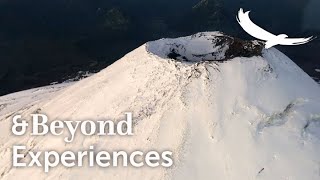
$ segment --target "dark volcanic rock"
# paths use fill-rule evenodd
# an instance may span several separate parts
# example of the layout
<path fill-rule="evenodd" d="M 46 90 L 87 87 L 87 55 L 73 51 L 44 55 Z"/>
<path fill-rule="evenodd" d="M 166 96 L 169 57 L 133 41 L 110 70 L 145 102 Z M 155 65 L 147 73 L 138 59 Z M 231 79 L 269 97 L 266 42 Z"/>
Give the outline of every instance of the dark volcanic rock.
<path fill-rule="evenodd" d="M 228 40 L 229 48 L 226 52 L 226 56 L 229 60 L 229 58 L 238 57 L 246 57 L 261 56 L 262 54 L 262 50 L 264 46 L 264 43 L 259 41 L 248 41 L 242 40 L 238 38 L 233 38 L 229 37 L 227 38 Z"/>

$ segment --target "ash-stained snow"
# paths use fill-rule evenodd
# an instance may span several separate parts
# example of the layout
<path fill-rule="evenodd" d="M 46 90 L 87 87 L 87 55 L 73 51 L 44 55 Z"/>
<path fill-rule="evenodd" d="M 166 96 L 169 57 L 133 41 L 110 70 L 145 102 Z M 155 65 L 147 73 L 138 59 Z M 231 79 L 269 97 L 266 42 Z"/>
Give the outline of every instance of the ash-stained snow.
<path fill-rule="evenodd" d="M 217 45 L 219 39 L 216 37 L 224 35 L 219 32 L 210 33 L 206 32 L 207 33 L 199 33 L 192 36 L 184 37 L 173 39 L 162 39 L 155 41 L 147 43 L 148 52 L 149 51 L 161 57 L 175 56 L 175 54 L 178 59 L 182 60 L 197 61 L 201 61 L 205 58 L 215 60 L 221 60 L 225 58 L 225 54 L 227 49 L 229 48 L 228 45 Z"/>
<path fill-rule="evenodd" d="M 169 58 L 181 61 L 189 61 L 193 62 L 206 61 L 224 61 L 230 59 L 234 57 L 251 57 L 261 55 L 262 47 L 262 43 L 258 41 L 245 41 L 235 38 L 231 37 L 220 32 L 202 32 L 190 36 L 172 39 L 161 39 L 156 41 L 148 42 L 147 45 L 147 51 L 153 54 L 165 59 Z"/>
<path fill-rule="evenodd" d="M 320 178 L 320 86 L 287 57 L 276 49 L 263 50 L 260 56 L 246 57 L 236 57 L 223 62 L 207 61 L 186 62 L 174 60 L 167 57 L 172 44 L 182 44 L 185 49 L 175 49 L 187 59 L 196 54 L 203 54 L 226 48 L 224 47 L 214 47 L 204 39 L 187 37 L 178 39 L 166 39 L 143 45 L 100 72 L 53 93 L 49 93 L 47 99 L 43 95 L 36 103 L 26 104 L 22 97 L 16 94 L 0 97 L 0 105 L 11 98 L 16 105 L 0 110 L 0 158 L 0 179 L 7 179 L 77 179 L 147 179 L 172 179 L 176 180 L 195 179 L 236 179 L 240 180 L 257 179 L 301 179 L 316 180 Z M 41 168 L 16 169 L 11 167 L 11 146 L 18 143 L 27 144 L 29 149 L 35 151 L 53 149 L 59 151 L 70 149 L 74 151 L 86 149 L 91 145 L 95 145 L 96 150 L 125 150 L 129 152 L 139 149 L 146 152 L 150 150 L 171 150 L 174 154 L 174 168 L 141 168 L 123 167 L 103 168 L 93 167 L 71 168 L 57 167 L 51 170 L 49 174 L 45 174 Z M 65 144 L 62 137 L 45 136 L 41 137 L 15 137 L 11 135 L 11 118 L 10 113 L 19 112 L 25 116 L 35 111 L 47 114 L 51 120 L 57 119 L 78 120 L 118 119 L 123 118 L 124 112 L 133 112 L 135 122 L 133 127 L 135 135 L 131 137 L 101 137 L 97 136 L 85 137 L 78 134 L 73 144 Z M 25 91 L 22 96 L 32 98 L 32 91 Z M 209 33 L 213 38 L 220 33 Z"/>

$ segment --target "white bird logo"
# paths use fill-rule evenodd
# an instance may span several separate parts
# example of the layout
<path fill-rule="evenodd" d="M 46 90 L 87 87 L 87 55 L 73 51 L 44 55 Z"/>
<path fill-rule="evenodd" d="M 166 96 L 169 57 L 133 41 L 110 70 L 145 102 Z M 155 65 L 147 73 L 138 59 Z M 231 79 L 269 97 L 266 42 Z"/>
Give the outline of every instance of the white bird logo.
<path fill-rule="evenodd" d="M 299 45 L 307 43 L 316 38 L 312 36 L 307 38 L 290 38 L 285 34 L 275 35 L 263 29 L 257 25 L 252 22 L 249 16 L 250 11 L 244 12 L 242 8 L 241 7 L 238 13 L 237 20 L 240 25 L 247 33 L 256 38 L 262 40 L 266 41 L 265 44 L 265 48 L 267 49 L 272 47 L 276 45 Z"/>

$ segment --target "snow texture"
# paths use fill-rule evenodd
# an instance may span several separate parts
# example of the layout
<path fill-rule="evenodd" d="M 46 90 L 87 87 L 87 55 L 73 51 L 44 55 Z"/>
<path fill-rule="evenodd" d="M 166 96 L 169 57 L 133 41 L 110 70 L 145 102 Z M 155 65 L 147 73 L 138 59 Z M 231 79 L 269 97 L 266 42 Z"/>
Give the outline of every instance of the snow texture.
<path fill-rule="evenodd" d="M 258 56 L 249 58 L 237 57 L 224 62 L 208 61 L 187 62 L 170 59 L 165 56 L 170 50 L 168 44 L 183 45 L 188 51 L 177 48 L 188 58 L 194 54 L 202 54 L 217 49 L 221 50 L 220 57 L 224 56 L 223 52 L 226 47 L 212 47 L 200 38 L 191 40 L 187 38 L 163 39 L 143 45 L 100 72 L 73 84 L 64 84 L 35 89 L 0 97 L 0 179 L 72 179 L 129 179 L 133 180 L 166 179 L 182 180 L 189 179 L 236 179 L 240 180 L 257 179 L 319 180 L 320 173 L 320 86 L 287 57 L 274 48 L 263 50 L 262 57 Z M 146 152 L 152 150 L 171 150 L 174 154 L 174 166 L 170 168 L 143 168 L 123 167 L 103 168 L 93 167 L 72 168 L 56 167 L 46 175 L 41 168 L 11 168 L 11 147 L 15 144 L 27 144 L 29 150 L 35 151 L 48 150 L 64 151 L 70 149 L 74 151 L 86 149 L 93 144 L 96 150 L 124 150 L 131 152 L 138 149 Z M 12 115 L 17 113 L 27 116 L 34 111 L 47 114 L 51 120 L 91 120 L 106 119 L 115 120 L 124 118 L 124 112 L 130 111 L 134 116 L 134 137 L 101 137 L 97 136 L 85 137 L 78 134 L 72 144 L 66 144 L 63 140 L 64 136 L 54 137 L 50 136 L 36 137 L 28 136 L 16 137 L 11 134 Z M 207 33 L 214 36 L 219 33 Z"/>

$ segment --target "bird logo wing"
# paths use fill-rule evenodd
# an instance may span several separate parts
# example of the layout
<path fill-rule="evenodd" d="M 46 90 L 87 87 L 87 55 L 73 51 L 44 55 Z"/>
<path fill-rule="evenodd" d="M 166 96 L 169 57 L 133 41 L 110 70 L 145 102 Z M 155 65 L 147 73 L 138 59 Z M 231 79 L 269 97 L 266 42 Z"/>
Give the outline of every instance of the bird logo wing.
<path fill-rule="evenodd" d="M 310 36 L 312 37 L 304 38 L 286 38 L 280 41 L 279 44 L 284 45 L 298 45 L 305 44 L 311 41 L 317 37 Z"/>
<path fill-rule="evenodd" d="M 288 38 L 288 36 L 284 34 L 276 35 L 273 34 L 265 30 L 252 22 L 249 16 L 250 11 L 244 12 L 242 8 L 241 7 L 236 18 L 241 27 L 249 34 L 254 37 L 258 39 L 266 41 L 266 43 L 265 48 L 269 48 L 273 46 L 278 44 L 281 45 L 299 45 L 307 43 L 311 41 L 316 38 L 312 36 L 307 38 Z"/>
<path fill-rule="evenodd" d="M 250 11 L 248 11 L 244 13 L 243 9 L 241 8 L 238 13 L 237 20 L 241 27 L 249 34 L 254 37 L 258 39 L 267 41 L 276 37 L 277 36 L 265 30 L 252 22 L 249 16 Z"/>

